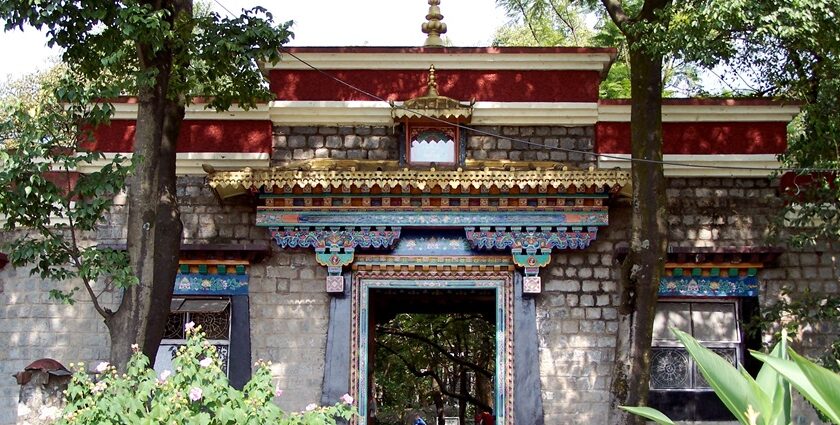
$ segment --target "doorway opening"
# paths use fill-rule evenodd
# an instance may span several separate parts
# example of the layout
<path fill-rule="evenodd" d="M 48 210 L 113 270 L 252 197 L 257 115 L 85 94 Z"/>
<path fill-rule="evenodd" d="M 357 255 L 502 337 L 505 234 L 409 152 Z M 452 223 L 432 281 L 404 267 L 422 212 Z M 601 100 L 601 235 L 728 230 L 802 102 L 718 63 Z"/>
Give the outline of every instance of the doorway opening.
<path fill-rule="evenodd" d="M 494 409 L 495 347 L 495 291 L 476 289 L 452 290 L 414 290 L 381 288 L 371 291 L 371 313 L 373 325 L 369 338 L 371 374 L 369 393 L 372 416 L 378 425 L 400 425 L 419 413 L 428 424 L 449 425 L 472 425 L 476 416 L 491 416 Z"/>
<path fill-rule="evenodd" d="M 512 401 L 508 396 L 512 379 L 511 360 L 512 348 L 510 330 L 510 280 L 450 279 L 429 280 L 373 279 L 360 279 L 358 286 L 358 345 L 356 377 L 361 423 L 384 425 L 412 423 L 418 414 L 430 425 L 474 425 L 477 415 L 484 418 L 483 424 L 504 424 Z"/>

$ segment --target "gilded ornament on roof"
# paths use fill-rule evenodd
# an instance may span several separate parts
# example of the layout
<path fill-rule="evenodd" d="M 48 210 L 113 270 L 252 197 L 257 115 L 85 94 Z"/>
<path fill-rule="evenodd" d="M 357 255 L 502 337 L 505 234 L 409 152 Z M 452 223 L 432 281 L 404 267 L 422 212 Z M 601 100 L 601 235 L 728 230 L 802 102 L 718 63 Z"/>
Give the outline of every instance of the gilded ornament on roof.
<path fill-rule="evenodd" d="M 448 97 L 439 95 L 434 64 L 429 67 L 429 74 L 427 86 L 427 95 L 411 99 L 405 101 L 402 106 L 398 106 L 391 102 L 392 110 L 392 117 L 396 119 L 407 118 L 418 118 L 451 119 L 462 121 L 468 121 L 471 117 L 473 110 L 474 101 L 465 104 L 458 100 Z"/>

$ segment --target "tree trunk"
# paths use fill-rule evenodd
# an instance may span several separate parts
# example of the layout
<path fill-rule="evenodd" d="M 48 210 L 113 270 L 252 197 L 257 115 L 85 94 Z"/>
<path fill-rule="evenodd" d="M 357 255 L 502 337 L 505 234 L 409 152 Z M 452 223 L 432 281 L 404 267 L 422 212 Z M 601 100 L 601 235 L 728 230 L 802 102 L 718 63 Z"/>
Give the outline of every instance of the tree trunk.
<path fill-rule="evenodd" d="M 661 163 L 634 161 L 632 165 L 633 196 L 631 234 L 629 252 L 621 268 L 619 319 L 619 328 L 617 334 L 616 360 L 612 385 L 614 424 L 629 424 L 644 423 L 639 417 L 627 414 L 615 407 L 619 405 L 635 406 L 646 405 L 649 391 L 650 355 L 653 323 L 658 295 L 659 282 L 663 273 L 667 247 L 667 200 L 665 194 L 665 180 Z M 631 42 L 630 49 L 631 83 L 632 102 L 631 111 L 631 147 L 633 159 L 662 161 L 662 123 L 661 119 L 662 95 L 662 56 L 640 48 Z"/>
<path fill-rule="evenodd" d="M 119 308 L 106 322 L 111 339 L 110 362 L 122 370 L 132 353 L 131 344 L 138 344 L 153 366 L 166 323 L 177 269 L 182 228 L 176 197 L 175 151 L 180 125 L 184 116 L 183 99 L 170 100 L 170 82 L 177 53 L 170 48 L 154 49 L 140 43 L 137 47 L 141 67 L 154 73 L 154 82 L 149 86 L 141 86 L 138 90 L 138 111 L 133 152 L 137 167 L 129 179 L 127 234 L 127 246 L 131 267 L 139 280 L 138 284 L 125 289 Z M 191 0 L 176 0 L 152 3 L 153 8 L 170 10 L 173 18 L 183 13 L 191 13 Z"/>

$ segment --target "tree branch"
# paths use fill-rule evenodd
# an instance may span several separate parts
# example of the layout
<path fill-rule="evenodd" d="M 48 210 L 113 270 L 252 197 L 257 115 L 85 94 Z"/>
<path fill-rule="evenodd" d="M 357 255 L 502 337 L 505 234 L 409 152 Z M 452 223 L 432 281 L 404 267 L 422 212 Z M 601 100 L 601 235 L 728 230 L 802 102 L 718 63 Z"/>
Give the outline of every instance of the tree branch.
<path fill-rule="evenodd" d="M 626 13 L 623 8 L 620 0 L 602 0 L 602 3 L 605 7 L 610 17 L 622 33 L 627 34 L 625 30 L 625 26 L 630 20 L 629 16 Z"/>
<path fill-rule="evenodd" d="M 491 406 L 484 403 L 480 400 L 468 394 L 461 394 L 452 392 L 446 389 L 446 387 L 443 381 L 438 374 L 431 370 L 420 371 L 416 366 L 411 363 L 398 352 L 394 349 L 384 344 L 380 343 L 380 347 L 396 356 L 408 369 L 411 374 L 418 378 L 429 377 L 435 381 L 441 393 L 449 397 L 455 398 L 461 401 L 468 402 L 487 411 L 492 410 Z"/>
<path fill-rule="evenodd" d="M 537 33 L 531 24 L 530 19 L 526 11 L 524 6 L 520 0 L 514 0 L 515 6 L 519 9 L 525 23 L 535 40 L 538 45 L 541 44 Z"/>
<path fill-rule="evenodd" d="M 493 374 L 485 368 L 467 360 L 458 357 L 452 354 L 442 346 L 426 337 L 415 333 L 401 331 L 389 328 L 380 328 L 378 332 L 385 334 L 399 336 L 412 339 L 423 343 L 431 347 L 455 363 L 469 368 L 488 377 L 492 378 Z"/>
<path fill-rule="evenodd" d="M 580 45 L 580 40 L 578 39 L 577 30 L 573 24 L 563 15 L 557 7 L 553 0 L 549 0 L 550 5 L 558 19 L 568 28 L 574 41 L 575 45 Z M 568 10 L 568 4 L 567 6 L 567 12 Z"/>
<path fill-rule="evenodd" d="M 69 178 L 66 178 L 67 192 L 64 198 L 66 200 L 65 207 L 67 212 L 68 224 L 71 240 L 72 249 L 68 250 L 75 265 L 78 270 L 82 271 L 82 265 L 80 257 L 80 253 L 77 242 L 76 226 L 74 222 L 72 214 L 70 213 L 71 205 L 71 195 L 72 187 Z M 80 273 L 79 276 L 92 302 L 94 308 L 103 318 L 107 320 L 111 318 L 113 314 L 110 310 L 105 309 L 99 302 L 98 297 L 95 293 L 89 280 Z M 69 173 L 69 168 L 65 162 L 65 173 Z"/>

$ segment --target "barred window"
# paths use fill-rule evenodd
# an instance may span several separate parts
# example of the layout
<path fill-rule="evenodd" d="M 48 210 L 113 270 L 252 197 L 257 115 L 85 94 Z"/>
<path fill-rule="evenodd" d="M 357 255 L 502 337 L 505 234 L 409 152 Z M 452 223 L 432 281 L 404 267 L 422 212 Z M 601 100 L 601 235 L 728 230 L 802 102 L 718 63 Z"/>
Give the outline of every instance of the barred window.
<path fill-rule="evenodd" d="M 215 347 L 221 360 L 223 370 L 227 375 L 229 367 L 231 316 L 230 299 L 226 297 L 209 298 L 173 297 L 163 339 L 157 353 L 154 369 L 158 372 L 165 370 L 172 370 L 172 362 L 179 347 L 187 343 L 184 327 L 186 323 L 192 322 L 204 332 L 209 343 Z"/>
<path fill-rule="evenodd" d="M 741 361 L 742 351 L 742 343 L 739 322 L 739 310 L 738 303 L 734 301 L 662 301 L 658 304 L 654 324 L 651 360 L 651 374 L 650 389 L 655 390 L 693 390 L 697 391 L 712 390 L 702 376 L 693 360 L 670 330 L 672 326 L 691 335 L 703 345 L 726 359 L 733 365 Z"/>

